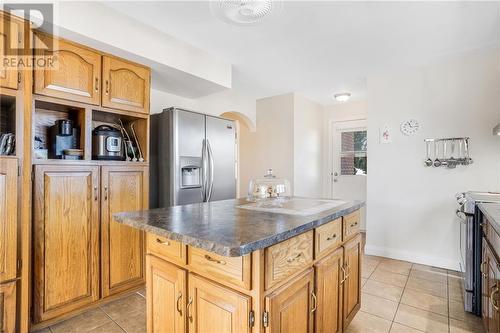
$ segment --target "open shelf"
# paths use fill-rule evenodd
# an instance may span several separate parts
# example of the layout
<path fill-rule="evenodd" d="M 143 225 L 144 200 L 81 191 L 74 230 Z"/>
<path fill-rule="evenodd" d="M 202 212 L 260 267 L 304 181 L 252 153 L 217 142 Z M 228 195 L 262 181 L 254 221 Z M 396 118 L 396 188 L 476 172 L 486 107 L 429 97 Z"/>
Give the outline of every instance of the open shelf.
<path fill-rule="evenodd" d="M 4 95 L 0 95 L 0 156 L 16 155 L 15 137 L 16 139 L 16 98 L 12 96 Z"/>
<path fill-rule="evenodd" d="M 61 159 L 55 158 L 55 152 L 53 148 L 54 134 L 58 132 L 54 128 L 51 136 L 51 127 L 55 125 L 57 120 L 71 120 L 75 129 L 73 142 L 77 145 L 67 148 L 82 149 L 84 154 L 82 159 L 87 159 L 87 138 L 86 109 L 57 103 L 42 101 L 35 101 L 35 106 L 33 122 L 33 134 L 34 160 L 47 160 L 43 158 L 37 158 L 40 149 L 47 149 L 47 155 L 48 159 L 54 159 L 61 162 Z"/>
<path fill-rule="evenodd" d="M 139 160 L 139 149 L 145 162 L 148 162 L 149 141 L 148 143 L 149 129 L 148 118 L 130 115 L 129 113 L 121 113 L 98 110 L 92 110 L 92 127 L 91 132 L 97 127 L 101 125 L 108 125 L 120 130 L 122 123 L 126 132 L 123 136 L 125 137 L 124 140 L 128 140 L 127 133 L 134 148 L 135 155 Z M 97 152 L 92 151 L 92 158 L 96 159 Z M 125 161 L 120 161 L 124 163 L 139 163 L 141 162 Z M 137 143 L 133 133 L 132 126 L 136 136 L 137 140 Z M 129 152 L 130 157 L 134 155 Z M 138 143 L 139 148 L 138 149 L 137 144 Z"/>

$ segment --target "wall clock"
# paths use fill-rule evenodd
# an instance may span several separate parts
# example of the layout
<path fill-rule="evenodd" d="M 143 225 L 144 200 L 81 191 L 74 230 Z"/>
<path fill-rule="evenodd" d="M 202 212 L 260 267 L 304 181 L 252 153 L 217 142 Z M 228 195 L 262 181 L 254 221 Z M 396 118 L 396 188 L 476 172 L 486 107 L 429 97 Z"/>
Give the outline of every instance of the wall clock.
<path fill-rule="evenodd" d="M 402 134 L 408 136 L 416 134 L 420 127 L 420 125 L 417 120 L 411 119 L 403 122 L 401 125 L 400 127 Z"/>

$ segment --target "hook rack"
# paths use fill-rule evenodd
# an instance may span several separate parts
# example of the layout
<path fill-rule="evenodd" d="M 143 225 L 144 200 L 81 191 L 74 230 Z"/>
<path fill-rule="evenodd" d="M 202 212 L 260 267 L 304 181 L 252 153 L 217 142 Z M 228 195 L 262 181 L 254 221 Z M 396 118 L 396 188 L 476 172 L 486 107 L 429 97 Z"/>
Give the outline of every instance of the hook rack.
<path fill-rule="evenodd" d="M 470 137 L 452 137 L 450 138 L 430 138 L 423 140 L 426 144 L 427 157 L 424 163 L 425 167 L 446 167 L 449 169 L 453 169 L 460 165 L 465 166 L 472 164 L 473 162 L 472 158 L 470 158 Z M 458 144 L 458 150 L 456 149 Z"/>

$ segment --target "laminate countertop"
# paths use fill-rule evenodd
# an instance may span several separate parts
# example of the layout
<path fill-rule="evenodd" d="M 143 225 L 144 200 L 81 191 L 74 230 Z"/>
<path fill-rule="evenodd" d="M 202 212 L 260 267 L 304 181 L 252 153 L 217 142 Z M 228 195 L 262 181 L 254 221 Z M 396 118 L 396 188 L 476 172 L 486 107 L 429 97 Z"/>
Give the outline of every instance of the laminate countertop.
<path fill-rule="evenodd" d="M 498 203 L 479 203 L 479 208 L 486 217 L 489 220 L 496 232 L 500 234 L 500 204 Z"/>
<path fill-rule="evenodd" d="M 177 241 L 221 255 L 234 257 L 246 255 L 254 251 L 268 247 L 300 234 L 345 215 L 360 209 L 365 203 L 361 201 L 344 201 L 336 207 L 309 215 L 296 215 L 246 209 L 240 207 L 249 203 L 244 199 L 234 199 L 205 203 L 201 203 L 132 212 L 119 213 L 114 215 L 115 221 L 141 230 Z"/>

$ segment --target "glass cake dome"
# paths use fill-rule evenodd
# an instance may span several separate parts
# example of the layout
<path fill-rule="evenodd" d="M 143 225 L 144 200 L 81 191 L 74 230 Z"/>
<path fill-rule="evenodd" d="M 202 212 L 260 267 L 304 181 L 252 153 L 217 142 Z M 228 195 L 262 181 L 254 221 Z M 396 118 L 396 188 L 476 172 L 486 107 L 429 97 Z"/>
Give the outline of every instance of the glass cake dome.
<path fill-rule="evenodd" d="M 258 201 L 272 199 L 278 199 L 280 198 L 285 199 L 291 197 L 291 187 L 290 182 L 286 179 L 282 178 L 278 178 L 274 175 L 272 169 L 268 169 L 267 174 L 262 178 L 256 179 L 252 179 L 249 184 L 248 199 L 250 201 Z"/>

